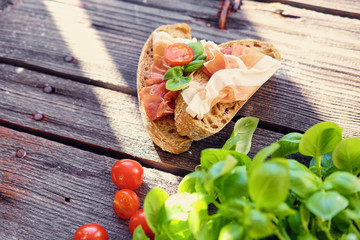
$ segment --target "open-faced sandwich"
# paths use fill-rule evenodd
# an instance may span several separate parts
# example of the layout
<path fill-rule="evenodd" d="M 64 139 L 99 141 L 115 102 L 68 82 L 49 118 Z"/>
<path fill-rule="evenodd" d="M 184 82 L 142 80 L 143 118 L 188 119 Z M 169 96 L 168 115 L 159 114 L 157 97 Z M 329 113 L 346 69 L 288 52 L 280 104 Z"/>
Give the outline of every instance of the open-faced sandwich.
<path fill-rule="evenodd" d="M 280 66 L 281 55 L 272 44 L 254 40 L 236 40 L 217 45 L 213 42 L 191 38 L 190 27 L 186 24 L 177 24 L 173 25 L 165 25 L 158 28 L 151 34 L 144 46 L 140 56 L 137 74 L 137 88 L 142 119 L 146 129 L 154 143 L 165 151 L 177 154 L 187 151 L 194 140 L 200 140 L 219 132 L 234 116 L 238 111 L 257 90 L 263 84 L 271 77 Z"/>

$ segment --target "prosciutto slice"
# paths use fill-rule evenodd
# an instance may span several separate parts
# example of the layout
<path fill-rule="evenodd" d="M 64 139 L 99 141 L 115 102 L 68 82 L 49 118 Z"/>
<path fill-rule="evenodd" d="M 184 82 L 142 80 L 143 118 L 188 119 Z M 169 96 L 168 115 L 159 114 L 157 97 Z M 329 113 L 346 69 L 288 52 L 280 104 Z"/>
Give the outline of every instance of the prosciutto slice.
<path fill-rule="evenodd" d="M 175 107 L 175 100 L 178 95 L 178 91 L 170 91 L 166 89 L 165 84 L 166 86 L 166 81 L 162 81 L 161 83 L 154 84 L 150 86 L 144 87 L 140 93 L 140 98 L 144 107 L 145 111 L 147 115 L 151 120 L 155 120 L 167 115 L 173 114 Z"/>
<path fill-rule="evenodd" d="M 187 42 L 196 41 L 196 39 L 191 40 L 187 39 L 174 38 L 166 32 L 154 32 L 153 39 L 153 60 L 151 68 L 151 78 L 146 80 L 144 83 L 145 87 L 140 91 L 139 95 L 147 115 L 151 120 L 155 120 L 165 116 L 170 115 L 174 113 L 175 105 L 175 101 L 180 91 L 170 91 L 166 89 L 166 81 L 163 80 L 163 76 L 167 70 L 167 66 L 170 64 L 165 61 L 164 53 L 167 47 L 171 44 L 178 42 L 182 42 L 187 43 Z"/>
<path fill-rule="evenodd" d="M 210 78 L 206 85 L 191 81 L 188 87 L 181 92 L 185 102 L 189 105 L 186 110 L 192 117 L 196 117 L 201 120 L 207 112 L 208 113 L 213 106 L 218 103 L 229 103 L 241 100 L 246 100 L 264 83 L 271 77 L 280 66 L 280 61 L 263 54 L 255 49 L 245 47 L 239 44 L 235 44 L 231 49 L 220 49 L 217 45 L 212 42 L 202 41 L 208 60 L 204 65 L 204 71 Z"/>

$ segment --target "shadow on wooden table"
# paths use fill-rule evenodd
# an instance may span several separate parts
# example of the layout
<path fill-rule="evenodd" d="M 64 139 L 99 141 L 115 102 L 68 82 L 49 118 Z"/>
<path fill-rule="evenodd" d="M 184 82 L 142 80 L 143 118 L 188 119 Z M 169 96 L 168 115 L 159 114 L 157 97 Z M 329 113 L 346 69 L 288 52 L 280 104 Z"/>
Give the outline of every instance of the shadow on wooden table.
<path fill-rule="evenodd" d="M 63 3 L 47 1 L 30 4 L 20 10 L 31 16 L 35 4 L 39 16 L 48 20 L 45 27 L 38 27 L 43 21 L 35 18 L 21 19 L 20 12 L 16 14 L 20 24 L 24 22 L 28 32 L 34 33 L 34 39 L 25 39 L 23 45 L 32 46 L 37 42 L 44 44 L 46 51 L 24 52 L 23 61 L 31 64 L 35 54 L 38 54 L 31 68 L 72 80 L 50 77 L 25 70 L 20 73 L 8 71 L 15 88 L 19 83 L 28 92 L 34 92 L 34 97 L 29 101 L 26 96 L 22 96 L 24 105 L 18 106 L 18 112 L 28 114 L 38 112 L 46 114 L 47 125 L 27 118 L 31 126 L 54 134 L 49 137 L 64 137 L 60 140 L 78 147 L 88 144 L 87 149 L 114 157 L 133 156 L 146 163 L 146 159 L 160 162 L 190 171 L 198 164 L 201 150 L 210 147 L 221 147 L 232 131 L 229 127 L 215 136 L 195 143 L 189 152 L 177 156 L 163 152 L 153 145 L 141 124 L 141 118 L 137 107 L 136 86 L 136 74 L 137 62 L 142 46 L 151 32 L 160 25 L 186 21 L 192 28 L 192 34 L 199 39 L 208 39 L 219 43 L 235 39 L 253 38 L 273 42 L 280 51 L 284 48 L 283 60 L 284 66 L 250 100 L 240 111 L 237 117 L 244 116 L 255 116 L 261 119 L 264 127 L 275 132 L 285 133 L 296 129 L 302 131 L 310 124 L 308 115 L 315 121 L 316 114 L 301 92 L 292 76 L 290 65 L 296 65 L 299 58 L 292 60 L 287 55 L 289 46 L 283 42 L 283 35 L 277 33 L 278 22 L 266 21 L 277 16 L 268 13 L 259 12 L 269 26 L 263 26 L 256 17 L 254 21 L 250 20 L 249 10 L 241 11 L 228 17 L 228 30 L 217 30 L 217 1 L 199 1 L 197 7 L 190 8 L 196 3 L 185 1 L 179 6 L 171 5 L 171 1 L 152 1 L 148 3 L 140 1 L 133 3 L 118 1 L 109 1 L 105 3 L 97 3 L 90 1 L 83 1 L 75 3 Z M 39 90 L 49 84 L 55 89 L 54 93 L 44 97 L 44 93 Z M 13 52 L 21 51 L 14 43 Z M 14 105 L 19 100 L 18 96 L 13 98 Z M 261 137 L 262 133 L 258 132 L 254 138 Z M 255 15 L 259 15 L 258 11 L 250 10 Z M 282 20 L 282 24 L 289 24 L 287 20 Z M 164 18 L 165 14 L 173 18 Z M 43 63 L 47 68 L 41 68 Z M 57 70 L 51 71 L 52 66 Z M 270 143 L 265 141 L 264 146 Z M 9 57 L 13 54 L 10 50 Z M 43 41 L 48 38 L 48 42 Z"/>
<path fill-rule="evenodd" d="M 227 30 L 221 30 L 217 28 L 217 7 L 221 1 L 199 1 L 195 4 L 191 1 L 182 1 L 181 6 L 172 4 L 174 1 L 135 1 L 135 5 L 121 1 L 111 2 L 107 5 L 100 5 L 90 1 L 82 1 L 82 6 L 86 11 L 87 16 L 105 48 L 108 55 L 116 66 L 126 84 L 131 88 L 136 88 L 136 74 L 137 60 L 143 45 L 152 31 L 161 25 L 182 22 L 188 23 L 192 28 L 192 36 L 198 39 L 206 39 L 219 43 L 237 39 L 256 39 L 271 42 L 281 51 L 282 35 L 269 36 L 269 33 L 257 32 L 262 26 L 249 20 L 248 12 L 239 11 L 228 18 Z M 251 99 L 238 114 L 234 121 L 243 116 L 255 116 L 262 120 L 260 126 L 268 130 L 273 131 L 276 137 L 280 138 L 282 134 L 294 131 L 302 131 L 309 126 L 308 118 L 303 116 L 299 108 L 306 109 L 306 113 L 316 117 L 311 105 L 303 96 L 302 92 L 292 80 L 286 65 L 294 63 L 284 52 L 283 59 L 285 67 L 277 72 Z M 154 145 L 161 162 L 168 164 L 173 164 L 190 170 L 199 163 L 201 149 L 212 147 L 221 147 L 230 136 L 233 127 L 227 127 L 221 133 L 199 142 L 194 142 L 190 151 L 177 156 L 164 152 L 158 147 Z M 119 41 L 128 43 L 118 45 L 109 38 L 115 34 L 118 34 Z M 264 23 L 270 18 L 278 18 L 278 15 L 268 12 L 264 19 Z M 264 130 L 259 130 L 254 138 L 261 138 Z M 289 24 L 289 20 L 283 17 L 282 24 Z M 261 148 L 272 142 L 262 141 Z M 105 22 L 99 18 L 99 14 L 107 17 Z M 163 16 L 171 16 L 175 19 L 168 19 Z M 115 15 L 119 11 L 124 15 Z M 93 14 L 96 9 L 97 14 Z"/>
<path fill-rule="evenodd" d="M 182 175 L 199 164 L 200 150 L 211 147 L 220 148 L 229 137 L 236 119 L 243 116 L 254 116 L 261 119 L 260 126 L 254 136 L 251 157 L 263 147 L 278 140 L 282 135 L 291 131 L 303 131 L 322 118 L 327 118 L 330 114 L 320 115 L 313 106 L 321 98 L 315 98 L 316 90 L 311 93 L 311 82 L 320 72 L 313 71 L 314 61 L 308 67 L 303 58 L 309 59 L 296 49 L 300 43 L 290 41 L 283 36 L 291 36 L 290 40 L 303 39 L 309 45 L 315 41 L 308 35 L 294 28 L 296 24 L 290 20 L 274 14 L 264 7 L 250 2 L 250 7 L 230 16 L 227 30 L 217 30 L 217 8 L 219 1 L 180 1 L 147 1 L 112 1 L 94 2 L 89 0 L 76 2 L 62 1 L 31 1 L 19 12 L 13 12 L 15 18 L 8 28 L 26 29 L 26 34 L 16 30 L 9 49 L 2 50 L 3 58 L 20 57 L 17 61 L 10 62 L 30 69 L 1 64 L 0 71 L 5 77 L 0 79 L 0 89 L 6 93 L 6 103 L 2 106 L 1 116 L 11 116 L 7 121 L 17 122 L 10 127 L 29 126 L 24 131 L 43 138 L 29 137 L 29 143 L 36 151 L 27 158 L 16 161 L 17 165 L 4 161 L 5 166 L 20 166 L 27 161 L 35 163 L 38 169 L 31 169 L 32 173 L 38 170 L 42 180 L 26 171 L 22 172 L 32 181 L 39 181 L 36 191 L 46 193 L 40 196 L 37 192 L 30 195 L 39 197 L 30 201 L 40 204 L 28 211 L 25 200 L 19 212 L 30 219 L 32 213 L 48 213 L 45 219 L 39 219 L 43 225 L 39 226 L 35 221 L 25 224 L 20 235 L 34 227 L 38 227 L 38 233 L 46 232 L 49 236 L 58 230 L 59 236 L 70 236 L 77 226 L 87 221 L 102 221 L 109 225 L 114 239 L 118 237 L 115 233 L 123 231 L 127 238 L 126 220 L 119 220 L 122 230 L 113 225 L 114 215 L 111 209 L 111 200 L 116 189 L 111 183 L 109 171 L 116 158 L 133 156 L 149 166 Z M 186 21 L 192 28 L 192 34 L 199 39 L 207 39 L 219 43 L 235 39 L 253 38 L 274 43 L 283 56 L 283 67 L 266 83 L 259 90 L 240 111 L 233 121 L 218 134 L 199 142 L 194 142 L 190 151 L 179 155 L 173 155 L 162 151 L 151 142 L 141 123 L 136 94 L 136 74 L 137 62 L 142 46 L 152 31 L 160 25 Z M 148 190 L 160 182 L 174 187 L 181 177 L 147 168 L 146 176 L 154 181 L 148 181 L 139 190 L 142 200 Z M 82 159 L 83 153 L 78 148 L 75 155 L 58 142 L 94 152 Z M 53 202 L 54 212 L 46 212 L 41 205 L 43 198 Z M 23 134 L 13 133 L 11 146 L 26 140 Z M 51 162 L 38 162 L 47 158 L 47 148 L 57 150 Z M 34 121 L 33 113 L 44 113 L 43 121 Z M 68 192 L 80 197 L 73 200 L 62 195 Z M 107 188 L 92 194 L 98 183 Z M 15 205 L 14 201 L 8 196 L 5 200 L 11 208 Z M 16 183 L 21 180 L 9 178 L 7 182 Z M 50 85 L 54 91 L 48 92 L 43 90 Z M 71 175 L 82 177 L 78 183 Z M 302 22 L 301 29 L 308 26 Z M 12 155 L 11 161 L 18 159 Z M 62 228 L 54 230 L 54 225 Z M 7 217 L 16 219 L 17 215 Z M 86 177 L 90 177 L 94 182 L 89 181 Z M 66 202 L 57 202 L 61 198 Z"/>

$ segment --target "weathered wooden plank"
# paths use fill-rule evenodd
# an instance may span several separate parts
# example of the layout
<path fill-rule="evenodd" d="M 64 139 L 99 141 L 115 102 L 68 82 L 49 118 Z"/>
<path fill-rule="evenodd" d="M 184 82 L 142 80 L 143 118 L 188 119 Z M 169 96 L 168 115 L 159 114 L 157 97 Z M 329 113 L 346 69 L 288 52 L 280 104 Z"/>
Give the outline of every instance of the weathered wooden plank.
<path fill-rule="evenodd" d="M 0 13 L 1 13 L 8 8 L 10 8 L 15 9 L 16 7 L 20 2 L 20 0 L 0 0 Z"/>
<path fill-rule="evenodd" d="M 111 239 L 131 239 L 128 229 L 128 220 L 118 219 L 112 209 L 113 196 L 118 189 L 112 182 L 110 175 L 111 167 L 118 160 L 95 154 L 27 134 L 0 127 L 0 239 L 71 239 L 76 229 L 80 226 L 87 223 L 97 223 L 103 225 L 107 230 Z M 181 178 L 171 174 L 148 168 L 144 168 L 144 183 L 135 191 L 138 195 L 142 206 L 144 198 L 149 189 L 155 186 L 160 186 L 170 194 L 174 193 Z"/>
<path fill-rule="evenodd" d="M 101 2 L 83 1 L 80 5 L 76 2 L 63 0 L 55 2 L 27 1 L 17 10 L 13 12 L 11 18 L 7 16 L 0 19 L 0 60 L 20 64 L 34 68 L 50 69 L 52 74 L 57 74 L 90 83 L 135 94 L 135 76 L 138 56 L 142 45 L 152 30 L 159 25 L 177 22 L 188 22 L 193 30 L 193 35 L 201 39 L 209 39 L 218 42 L 241 38 L 253 38 L 273 42 L 283 55 L 283 66 L 268 83 L 266 83 L 241 111 L 240 115 L 253 115 L 271 123 L 282 125 L 303 131 L 320 120 L 330 120 L 338 122 L 345 130 L 346 135 L 359 134 L 359 85 L 360 45 L 357 40 L 360 33 L 360 20 L 343 18 L 280 4 L 270 4 L 245 1 L 240 12 L 231 15 L 228 20 L 228 30 L 224 31 L 216 29 L 217 19 L 217 1 L 184 1 L 181 5 L 174 1 L 138 1 L 134 2 L 106 0 Z M 301 18 L 287 18 L 273 13 L 277 8 Z M 64 56 L 76 56 L 75 62 L 64 62 Z"/>
<path fill-rule="evenodd" d="M 179 174 L 185 174 L 182 170 L 191 171 L 199 164 L 199 158 L 201 150 L 212 147 L 221 147 L 230 136 L 233 126 L 231 122 L 221 133 L 198 142 L 194 142 L 190 151 L 179 155 L 175 155 L 164 152 L 152 143 L 143 126 L 138 108 L 137 98 L 131 95 L 56 77 L 8 65 L 0 64 L 0 125 L 9 126 L 72 145 L 110 156 L 119 157 L 126 154 L 136 157 L 144 164 Z M 256 146 L 252 152 L 251 156 L 260 148 L 278 140 L 283 134 L 259 129 L 255 135 Z M 38 122 L 34 118 L 35 113 L 43 114 L 44 118 Z M 54 92 L 48 93 L 44 92 L 44 86 L 52 87 Z"/>
<path fill-rule="evenodd" d="M 287 4 L 295 7 L 304 8 L 320 12 L 341 16 L 360 19 L 360 2 L 356 0 L 339 0 L 335 1 L 319 0 L 266 0 L 258 0 L 265 2 L 279 2 L 283 4 Z"/>
<path fill-rule="evenodd" d="M 260 116 L 264 120 L 278 123 L 285 126 L 292 126 L 296 129 L 306 129 L 320 120 L 335 121 L 345 129 L 344 133 L 346 136 L 353 135 L 359 136 L 360 116 L 360 87 L 358 67 L 360 63 L 359 54 L 360 46 L 356 37 L 352 37 L 338 28 L 340 22 L 344 23 L 353 20 L 336 17 L 330 23 L 334 28 L 339 30 L 332 31 L 322 19 L 323 14 L 286 6 L 279 4 L 274 4 L 262 9 L 271 12 L 280 8 L 293 15 L 301 16 L 300 19 L 290 19 L 282 17 L 272 18 L 267 14 L 260 16 L 252 13 L 258 9 L 257 5 L 252 6 L 244 5 L 244 9 L 249 10 L 248 19 L 257 35 L 267 41 L 273 42 L 272 38 L 282 42 L 276 44 L 283 57 L 282 66 L 275 76 L 274 80 L 269 80 L 251 100 L 258 103 L 252 105 L 248 104 L 241 110 L 249 115 Z M 283 29 L 287 29 L 287 34 L 271 31 L 263 24 L 278 25 Z M 356 20 L 350 31 L 360 31 L 360 21 Z M 308 22 L 305 24 L 298 24 L 301 22 Z M 304 28 L 306 24 L 309 28 Z M 268 106 L 263 107 L 263 103 Z"/>

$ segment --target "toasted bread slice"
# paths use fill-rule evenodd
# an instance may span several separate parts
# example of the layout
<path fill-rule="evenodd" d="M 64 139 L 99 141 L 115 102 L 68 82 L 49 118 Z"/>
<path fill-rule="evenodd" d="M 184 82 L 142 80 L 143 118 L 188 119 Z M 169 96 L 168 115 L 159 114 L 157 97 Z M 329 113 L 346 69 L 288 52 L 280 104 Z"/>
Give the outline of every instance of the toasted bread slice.
<path fill-rule="evenodd" d="M 203 119 L 194 118 L 186 112 L 187 105 L 180 93 L 176 100 L 175 109 L 175 123 L 177 131 L 180 135 L 188 137 L 193 140 L 200 140 L 210 136 L 220 131 L 236 114 L 247 101 L 248 99 L 231 103 L 218 103 L 212 107 L 209 113 L 204 115 Z M 255 40 L 234 40 L 221 44 L 220 47 L 225 48 L 229 48 L 237 43 L 251 48 L 255 48 L 264 54 L 280 61 L 281 57 L 279 52 L 272 44 Z M 209 78 L 202 70 L 198 70 L 194 73 L 192 81 L 203 82 L 207 82 Z M 253 94 L 256 92 L 258 88 L 252 93 Z"/>
<path fill-rule="evenodd" d="M 137 88 L 140 111 L 144 125 L 149 135 L 155 144 L 159 146 L 162 150 L 177 154 L 187 151 L 191 147 L 192 140 L 188 137 L 179 135 L 176 129 L 175 123 L 173 114 L 154 121 L 149 119 L 141 102 L 139 93 L 144 86 L 144 82 L 151 77 L 151 68 L 153 60 L 153 34 L 151 34 L 144 46 L 140 55 L 137 73 Z M 173 25 L 165 25 L 158 28 L 154 31 L 164 31 L 174 37 L 185 38 L 191 39 L 190 27 L 186 24 L 177 24 Z"/>

